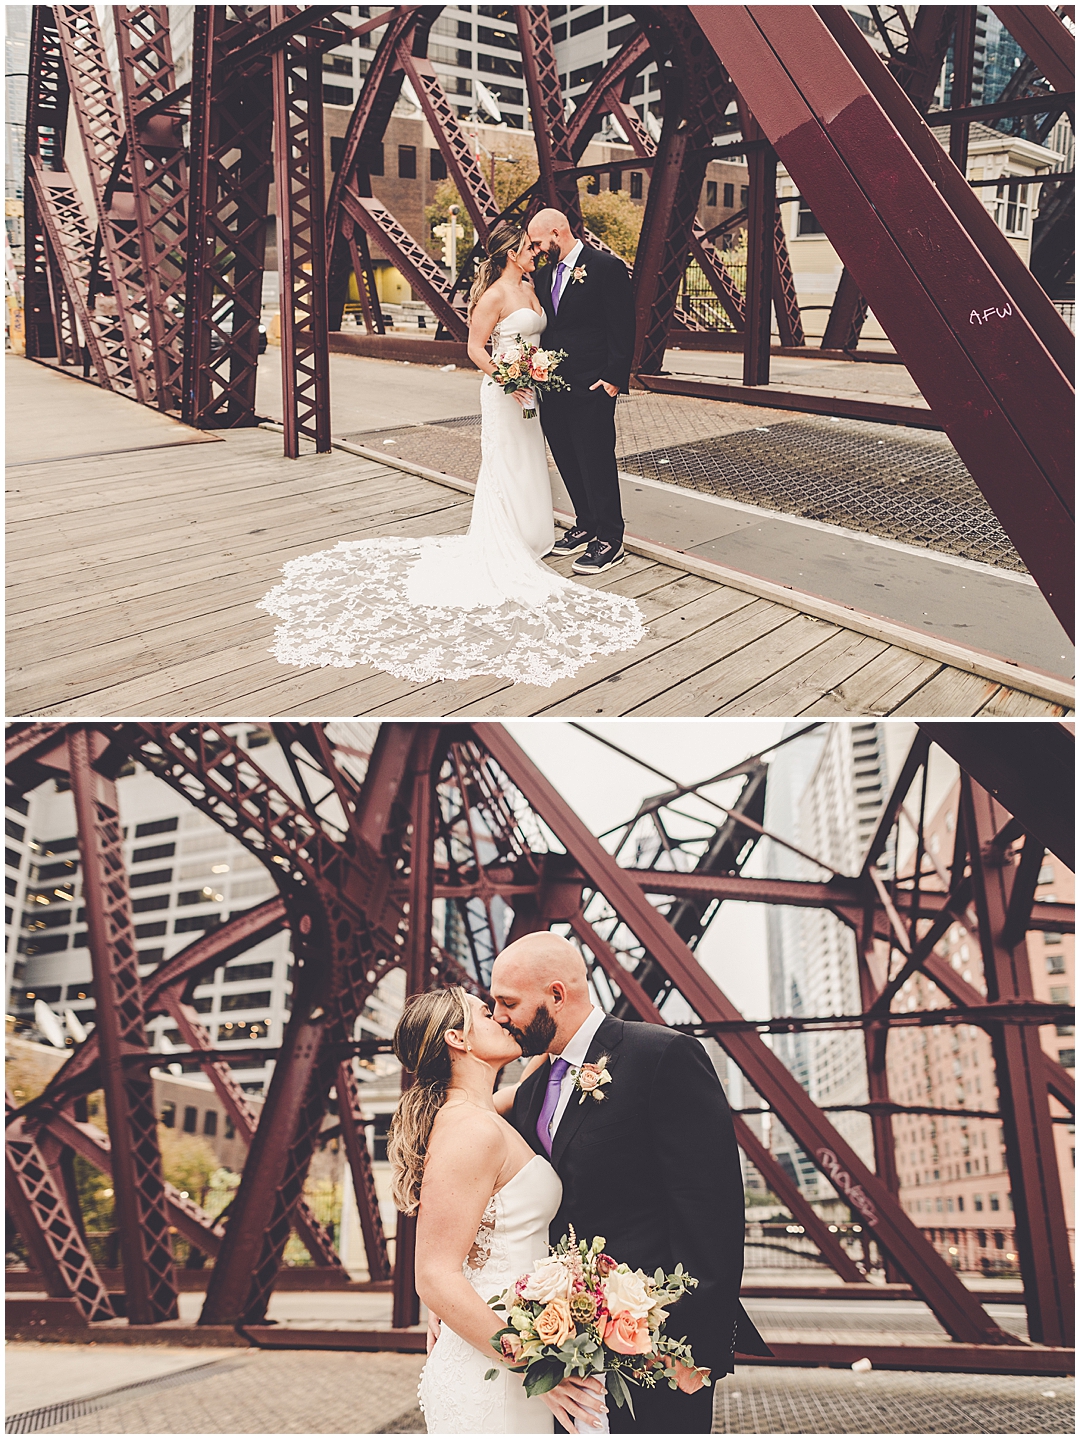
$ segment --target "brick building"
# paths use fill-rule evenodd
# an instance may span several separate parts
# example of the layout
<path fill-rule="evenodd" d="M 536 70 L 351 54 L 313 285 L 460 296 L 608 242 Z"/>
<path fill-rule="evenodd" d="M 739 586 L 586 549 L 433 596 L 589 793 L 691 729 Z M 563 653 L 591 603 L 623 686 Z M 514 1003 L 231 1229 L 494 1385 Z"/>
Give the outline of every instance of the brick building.
<path fill-rule="evenodd" d="M 992 1273 L 1014 1269 L 1012 1202 L 1000 1123 L 994 1119 L 898 1116 L 893 1120 L 901 1204 L 919 1227 L 939 1231 L 934 1240 L 961 1267 Z M 895 1029 L 890 1036 L 888 1068 L 891 1096 L 897 1103 L 991 1112 L 998 1106 L 995 1073 L 988 1034 L 974 1025 Z M 1047 1002 L 1074 1002 L 1074 936 L 1031 931 L 1027 938 L 1034 997 Z M 956 922 L 936 949 L 966 981 L 985 992 L 978 936 Z M 959 799 L 959 783 L 955 784 L 927 826 L 930 856 L 946 868 L 951 854 Z M 1048 855 L 1041 871 L 1035 901 L 1074 901 L 1074 875 L 1056 858 Z M 1074 1125 L 1054 1125 L 1068 1225 L 1073 1226 Z M 934 984 L 915 974 L 899 992 L 894 1008 L 899 1011 L 946 1007 L 948 1002 Z M 1073 1026 L 1044 1026 L 1039 1034 L 1044 1049 L 1071 1071 L 1075 1065 Z M 1066 1113 L 1055 1101 L 1054 1113 Z"/>

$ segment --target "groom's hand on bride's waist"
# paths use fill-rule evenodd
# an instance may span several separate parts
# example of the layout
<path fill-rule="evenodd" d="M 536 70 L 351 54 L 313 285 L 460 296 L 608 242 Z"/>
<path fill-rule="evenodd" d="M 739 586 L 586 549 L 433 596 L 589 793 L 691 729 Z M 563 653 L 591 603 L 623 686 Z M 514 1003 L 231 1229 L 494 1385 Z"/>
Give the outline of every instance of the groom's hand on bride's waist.
<path fill-rule="evenodd" d="M 441 1330 L 441 1319 L 436 1315 L 429 1311 L 428 1317 L 427 1334 L 427 1353 L 430 1354 L 439 1337 Z"/>
<path fill-rule="evenodd" d="M 598 379 L 594 384 L 589 387 L 593 391 L 601 386 L 610 397 L 615 397 L 619 393 L 618 387 L 609 383 L 602 379 Z"/>

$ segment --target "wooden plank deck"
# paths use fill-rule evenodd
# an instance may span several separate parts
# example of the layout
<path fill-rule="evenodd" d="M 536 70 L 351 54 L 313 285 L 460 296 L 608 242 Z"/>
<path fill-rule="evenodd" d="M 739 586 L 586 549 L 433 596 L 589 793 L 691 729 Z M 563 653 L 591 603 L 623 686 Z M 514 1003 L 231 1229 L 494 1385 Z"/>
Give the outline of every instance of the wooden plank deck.
<path fill-rule="evenodd" d="M 308 716 L 751 715 L 1059 716 L 1070 711 L 1049 701 L 680 567 L 638 553 L 598 584 L 638 599 L 648 620 L 648 636 L 635 650 L 600 659 L 549 689 L 489 679 L 414 685 L 369 667 L 297 669 L 280 665 L 268 652 L 274 621 L 255 606 L 289 558 L 350 538 L 464 532 L 471 499 L 445 485 L 342 451 L 284 461 L 279 435 L 259 429 L 225 433 L 219 443 L 125 449 L 118 433 L 115 453 L 65 458 L 53 449 L 38 463 L 24 461 L 8 475 L 8 710 L 12 716 Z"/>

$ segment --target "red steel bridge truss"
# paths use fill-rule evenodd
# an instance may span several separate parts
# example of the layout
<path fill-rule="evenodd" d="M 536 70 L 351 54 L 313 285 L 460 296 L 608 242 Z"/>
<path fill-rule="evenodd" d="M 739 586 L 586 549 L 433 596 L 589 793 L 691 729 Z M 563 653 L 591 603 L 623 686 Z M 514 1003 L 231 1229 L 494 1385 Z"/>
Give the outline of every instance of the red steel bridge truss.
<path fill-rule="evenodd" d="M 408 992 L 459 982 L 484 995 L 494 953 L 523 933 L 552 928 L 580 945 L 598 1002 L 614 1015 L 660 1023 L 675 1010 L 692 1033 L 714 1038 L 770 1111 L 827 1177 L 882 1256 L 887 1278 L 926 1302 L 953 1343 L 928 1350 L 778 1344 L 780 1362 L 847 1363 L 867 1353 L 878 1364 L 1052 1373 L 1072 1370 L 1072 1263 L 1052 1127 L 1073 1112 L 1073 1077 L 1040 1048 L 1038 1025 L 1064 1021 L 1064 1009 L 1034 1000 L 1025 937 L 1033 930 L 1073 930 L 1073 906 L 1033 900 L 1045 852 L 1072 866 L 1073 738 L 1062 725 L 921 724 L 858 874 L 799 881 L 749 876 L 745 864 L 762 837 L 768 762 L 761 754 L 692 788 L 671 782 L 604 845 L 498 723 L 383 723 L 369 756 L 333 739 L 333 725 L 276 723 L 293 783 L 276 783 L 222 724 L 11 725 L 7 737 L 9 781 L 20 794 L 59 777 L 72 788 L 98 1023 L 36 1099 L 7 1111 L 8 1210 L 50 1295 L 71 1300 L 89 1323 L 114 1317 L 113 1302 L 90 1255 L 67 1177 L 73 1152 L 112 1176 L 129 1324 L 152 1325 L 177 1318 L 170 1230 L 213 1261 L 199 1324 L 237 1326 L 255 1343 L 331 1343 L 264 1323 L 291 1230 L 323 1271 L 341 1267 L 336 1250 L 304 1200 L 304 1180 L 317 1145 L 340 1136 L 351 1170 L 372 1282 L 393 1285 L 393 1329 L 357 1339 L 364 1347 L 421 1347 L 408 1220 L 388 1244 L 376 1200 L 355 1060 L 373 1047 L 354 1038 L 364 1003 L 391 970 L 404 970 Z M 1004 1332 L 900 1206 L 891 1116 L 930 1111 L 891 1100 L 885 1058 L 893 1026 L 977 1024 L 991 1036 L 1030 1343 Z M 140 980 L 114 777 L 135 759 L 264 862 L 279 893 L 200 937 Z M 694 955 L 696 947 L 724 900 L 818 908 L 834 914 L 854 934 L 862 1002 L 859 1014 L 746 1021 Z M 240 1184 L 228 1211 L 214 1220 L 163 1180 L 156 1132 L 146 1020 L 167 1012 L 250 1147 Z M 248 1051 L 213 1048 L 192 1003 L 192 991 L 211 971 L 286 926 L 295 958 L 293 1007 L 258 1118 L 229 1068 Z M 857 1154 L 763 1039 L 809 1028 L 861 1028 L 865 1037 L 874 1164 Z M 868 1275 L 809 1204 L 742 1115 L 735 1115 L 738 1142 L 852 1296 L 868 1293 Z M 924 840 L 926 764 L 935 744 L 960 764 L 961 801 L 952 857 L 933 859 Z M 986 983 L 966 983 L 935 948 L 957 920 L 978 937 Z M 684 824 L 686 799 L 724 778 L 739 792 L 712 824 Z M 899 990 L 916 970 L 943 995 L 937 1009 L 892 1008 Z M 460 919 L 454 953 L 433 943 L 433 905 L 452 905 Z M 904 873 L 892 869 L 902 819 L 917 832 L 916 856 Z M 109 1134 L 86 1121 L 86 1095 L 103 1090 Z"/>
<path fill-rule="evenodd" d="M 883 61 L 842 6 L 634 6 L 637 28 L 566 119 L 546 6 L 514 7 L 540 171 L 538 181 L 504 210 L 494 195 L 426 53 L 438 6 L 391 6 L 352 26 L 328 6 L 196 6 L 191 80 L 177 87 L 166 6 L 109 6 L 120 64 L 115 83 L 93 5 L 34 6 L 27 118 L 26 275 L 27 354 L 82 371 L 102 385 L 206 428 L 253 425 L 270 185 L 276 186 L 286 455 L 298 456 L 301 437 L 330 448 L 328 330 L 339 328 L 350 277 L 355 275 L 367 330 L 383 330 L 370 255 L 377 246 L 435 313 L 444 338 L 466 337 L 465 301 L 477 250 L 451 278 L 373 193 L 371 168 L 404 80 L 409 79 L 481 243 L 498 221 L 552 203 L 579 219 L 577 181 L 628 165 L 582 166 L 583 152 L 606 114 L 618 120 L 651 181 L 633 278 L 637 327 L 633 383 L 654 390 L 911 424 L 911 410 L 875 402 L 782 391 L 769 384 L 772 314 L 785 352 L 808 354 L 774 186 L 779 157 L 840 255 L 844 270 L 821 343 L 824 353 L 853 354 L 869 306 L 931 407 L 925 423 L 946 431 L 1065 628 L 1072 630 L 1072 335 L 1038 280 L 1019 258 L 964 177 L 970 123 L 1007 114 L 1041 134 L 1073 101 L 1073 39 L 1061 13 L 1044 6 L 994 7 L 1026 55 L 1004 98 L 993 106 L 971 107 L 974 10 L 957 6 L 873 7 L 889 58 Z M 712 383 L 664 374 L 663 355 L 674 334 L 705 328 L 679 304 L 683 275 L 692 259 L 713 289 L 744 351 L 742 384 Z M 749 172 L 747 292 L 734 286 L 712 242 L 695 217 L 707 162 L 743 156 Z M 368 31 L 382 35 L 344 139 L 342 158 L 325 195 L 321 54 Z M 1073 208 L 1071 175 L 1054 184 L 1038 248 L 1047 276 L 1069 263 Z M 662 89 L 663 131 L 654 143 L 629 101 L 636 75 L 655 61 Z M 956 59 L 948 154 L 924 120 L 950 43 Z M 78 136 L 90 192 L 76 184 L 64 152 L 68 134 Z"/>

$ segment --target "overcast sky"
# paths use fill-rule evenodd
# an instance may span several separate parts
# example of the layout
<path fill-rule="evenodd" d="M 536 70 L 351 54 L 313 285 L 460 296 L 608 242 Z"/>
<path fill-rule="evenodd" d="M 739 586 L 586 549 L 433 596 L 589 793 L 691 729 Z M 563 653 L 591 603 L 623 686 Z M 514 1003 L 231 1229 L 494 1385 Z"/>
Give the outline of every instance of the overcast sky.
<path fill-rule="evenodd" d="M 563 721 L 532 720 L 507 723 L 507 729 L 596 834 L 632 817 L 642 799 L 665 791 L 665 782 L 615 753 Z M 758 752 L 780 738 L 784 722 L 768 720 L 662 721 L 589 721 L 587 727 L 683 783 L 698 782 Z M 727 902 L 711 926 L 697 953 L 718 984 L 747 1017 L 765 1017 L 769 1014 L 763 906 Z M 728 786 L 722 797 L 731 802 L 739 787 Z"/>

